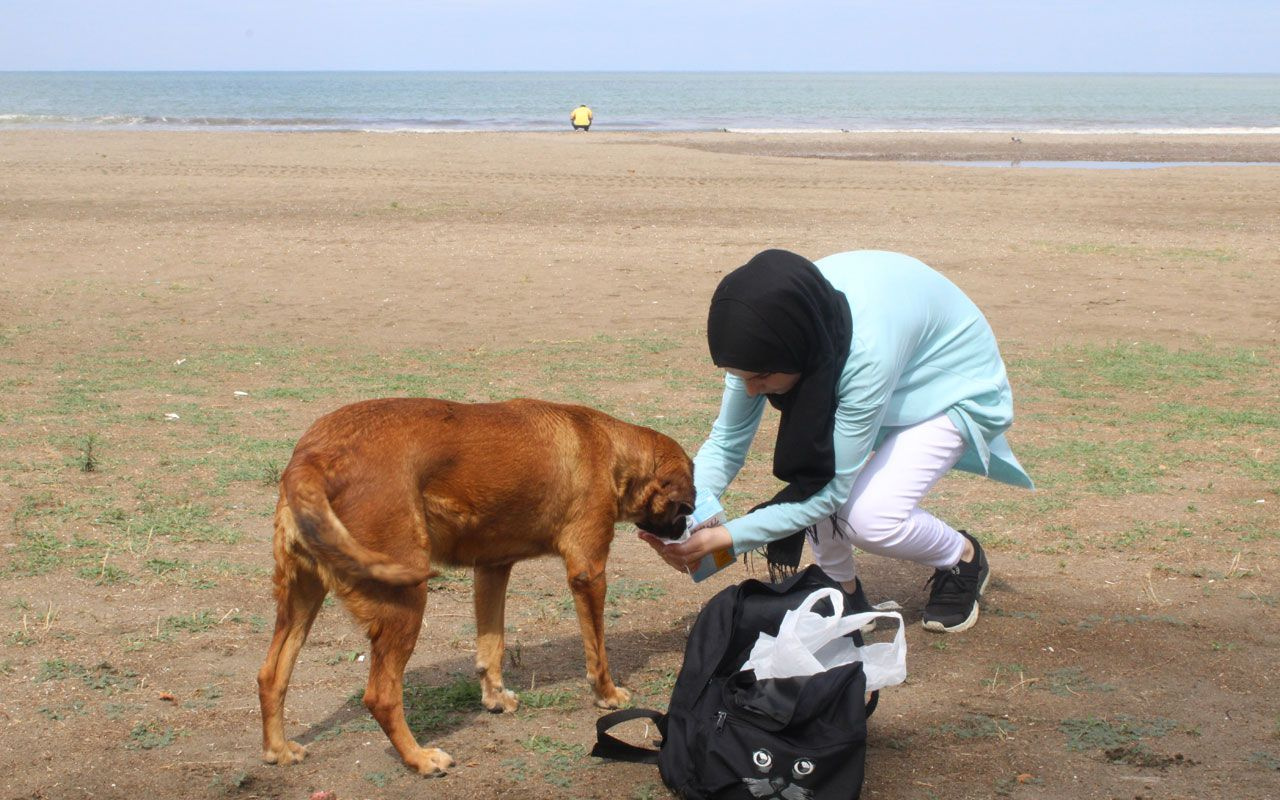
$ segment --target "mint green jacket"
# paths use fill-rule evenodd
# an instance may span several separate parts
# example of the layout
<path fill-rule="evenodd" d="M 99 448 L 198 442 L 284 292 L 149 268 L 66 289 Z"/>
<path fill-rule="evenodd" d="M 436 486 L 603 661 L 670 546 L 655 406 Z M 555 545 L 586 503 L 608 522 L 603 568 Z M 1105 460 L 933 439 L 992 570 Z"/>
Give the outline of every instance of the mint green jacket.
<path fill-rule="evenodd" d="M 919 260 L 901 254 L 878 251 L 855 251 L 832 255 L 814 263 L 850 304 L 852 328 L 849 356 L 838 382 L 838 403 L 833 434 L 835 472 L 830 483 L 803 502 L 774 504 L 727 522 L 736 553 L 742 553 L 805 528 L 836 512 L 848 501 L 856 477 L 884 438 L 896 429 L 913 426 L 945 412 L 967 442 L 966 450 L 954 468 L 1030 489 L 1033 483 L 1016 459 L 1003 434 L 1013 422 L 1012 394 L 993 332 L 979 309 L 958 287 Z M 748 397 L 744 380 L 726 374 L 720 414 L 694 460 L 698 501 L 697 522 L 720 509 L 718 499 L 742 467 L 767 403 L 765 396 Z"/>

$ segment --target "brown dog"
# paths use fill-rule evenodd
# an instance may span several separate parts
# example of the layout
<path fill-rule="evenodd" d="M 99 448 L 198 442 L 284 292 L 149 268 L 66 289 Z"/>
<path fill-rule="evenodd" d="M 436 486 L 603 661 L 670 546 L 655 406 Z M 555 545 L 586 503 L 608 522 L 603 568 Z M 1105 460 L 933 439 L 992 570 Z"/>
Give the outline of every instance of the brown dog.
<path fill-rule="evenodd" d="M 303 759 L 306 750 L 284 736 L 283 703 L 294 662 L 328 590 L 336 592 L 370 637 L 370 672 L 363 700 L 406 763 L 423 775 L 440 774 L 455 762 L 443 750 L 420 747 L 406 724 L 403 709 L 403 674 L 421 627 L 432 563 L 474 566 L 477 659 L 484 707 L 495 712 L 515 710 L 518 700 L 502 683 L 505 592 L 515 561 L 556 553 L 564 559 L 584 641 L 587 670 L 599 707 L 617 708 L 630 696 L 611 681 L 603 639 L 606 561 L 616 522 L 625 521 L 668 539 L 681 535 L 694 498 L 691 461 L 681 447 L 667 436 L 584 407 L 527 400 L 471 405 L 426 399 L 383 399 L 350 404 L 318 420 L 301 438 L 282 477 L 274 524 L 276 627 L 267 657 L 258 674 L 265 762 L 287 764 Z"/>

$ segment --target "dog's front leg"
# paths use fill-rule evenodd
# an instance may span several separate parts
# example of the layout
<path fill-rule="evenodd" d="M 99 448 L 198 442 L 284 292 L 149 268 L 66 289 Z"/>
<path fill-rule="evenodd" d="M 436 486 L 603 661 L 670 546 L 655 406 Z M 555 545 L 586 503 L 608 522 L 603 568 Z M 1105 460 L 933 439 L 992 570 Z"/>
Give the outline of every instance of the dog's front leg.
<path fill-rule="evenodd" d="M 477 634 L 476 674 L 480 677 L 482 692 L 482 705 L 492 713 L 513 712 L 518 706 L 518 698 L 514 693 L 504 688 L 502 677 L 502 663 L 505 651 L 504 644 L 504 617 L 506 592 L 512 564 L 494 566 L 476 566 L 474 574 L 475 613 Z"/>
<path fill-rule="evenodd" d="M 574 599 L 583 639 L 588 679 L 591 683 L 596 697 L 595 704 L 602 708 L 620 708 L 630 701 L 630 692 L 615 685 L 610 674 L 604 640 L 604 609 L 607 586 L 605 572 L 607 551 L 592 557 L 565 556 L 568 580 Z"/>

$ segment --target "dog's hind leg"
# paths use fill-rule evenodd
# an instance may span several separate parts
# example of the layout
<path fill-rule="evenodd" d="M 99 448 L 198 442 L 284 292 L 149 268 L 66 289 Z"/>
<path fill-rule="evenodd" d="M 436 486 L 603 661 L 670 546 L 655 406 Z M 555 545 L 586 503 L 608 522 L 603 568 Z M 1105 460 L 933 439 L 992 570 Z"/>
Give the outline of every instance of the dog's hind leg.
<path fill-rule="evenodd" d="M 302 745 L 285 739 L 283 712 L 285 696 L 296 659 L 325 597 L 326 591 L 319 577 L 291 558 L 282 563 L 278 561 L 274 578 L 277 607 L 275 631 L 265 660 L 258 674 L 258 686 L 263 728 L 263 760 L 268 763 L 290 764 L 302 760 L 307 752 Z"/>
<path fill-rule="evenodd" d="M 448 754 L 437 748 L 420 748 L 406 721 L 403 703 L 403 676 L 405 667 L 414 649 L 421 626 L 427 591 L 425 582 L 417 585 L 397 588 L 394 592 L 375 598 L 348 599 L 348 608 L 365 623 L 371 642 L 369 678 L 364 695 L 364 702 L 406 764 L 424 776 L 443 775 L 455 762 Z"/>
<path fill-rule="evenodd" d="M 474 574 L 474 588 L 477 641 L 476 674 L 481 678 L 482 704 L 488 710 L 495 713 L 514 711 L 518 706 L 518 697 L 512 692 L 504 688 L 502 677 L 502 663 L 504 655 L 504 617 L 506 593 L 512 564 L 494 566 L 476 566 Z"/>
<path fill-rule="evenodd" d="M 569 585 L 573 596 L 582 634 L 586 661 L 587 675 L 596 697 L 595 705 L 602 708 L 620 708 L 629 702 L 630 694 L 626 689 L 615 686 L 611 676 L 604 641 L 604 608 L 607 588 L 605 570 L 609 537 L 595 537 L 604 542 L 603 548 L 595 548 L 589 554 L 564 553 Z"/>

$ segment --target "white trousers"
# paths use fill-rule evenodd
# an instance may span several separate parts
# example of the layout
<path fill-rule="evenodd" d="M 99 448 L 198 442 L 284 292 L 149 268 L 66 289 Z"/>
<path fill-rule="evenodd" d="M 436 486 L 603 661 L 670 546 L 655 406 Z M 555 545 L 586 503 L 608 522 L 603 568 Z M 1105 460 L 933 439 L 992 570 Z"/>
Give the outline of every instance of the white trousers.
<path fill-rule="evenodd" d="M 844 506 L 837 513 L 835 527 L 830 519 L 818 523 L 816 542 L 810 538 L 816 563 L 832 578 L 845 583 L 856 576 L 853 546 L 869 553 L 911 561 L 935 568 L 949 568 L 960 561 L 965 541 L 960 533 L 918 506 L 924 496 L 961 456 L 967 444 L 949 418 L 944 414 L 889 435 L 861 471 Z"/>

